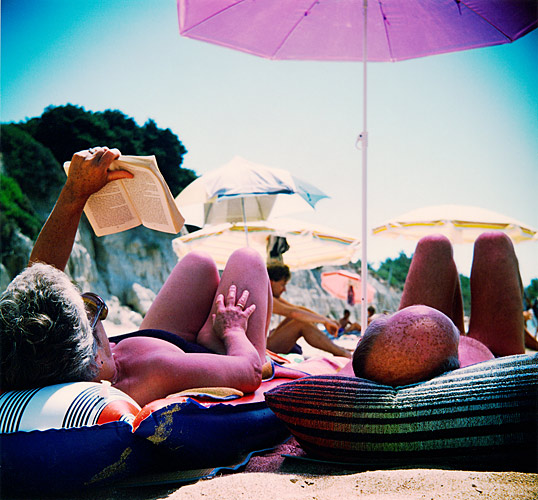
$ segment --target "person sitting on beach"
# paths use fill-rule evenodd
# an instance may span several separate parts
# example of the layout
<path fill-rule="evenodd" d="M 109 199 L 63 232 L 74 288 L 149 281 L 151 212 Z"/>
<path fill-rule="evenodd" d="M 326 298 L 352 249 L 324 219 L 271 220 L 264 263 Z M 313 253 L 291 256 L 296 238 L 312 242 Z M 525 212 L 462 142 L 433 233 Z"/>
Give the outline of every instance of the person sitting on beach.
<path fill-rule="evenodd" d="M 475 242 L 471 278 L 471 316 L 468 334 L 464 329 L 463 305 L 458 273 L 453 258 L 452 247 L 448 239 L 439 235 L 425 237 L 418 243 L 405 284 L 398 312 L 375 319 L 366 330 L 353 355 L 352 368 L 356 376 L 394 386 L 405 385 L 433 378 L 441 373 L 501 356 L 525 353 L 525 346 L 522 311 L 522 284 L 517 260 L 511 240 L 501 232 L 489 232 L 481 235 Z M 538 344 L 534 343 L 528 346 L 536 350 Z M 345 374 L 349 366 L 340 373 Z"/>
<path fill-rule="evenodd" d="M 69 175 L 52 212 L 40 233 L 31 254 L 29 267 L 13 280 L 0 299 L 1 391 L 39 387 L 63 382 L 107 380 L 142 405 L 170 394 L 195 387 L 222 386 L 232 387 L 244 392 L 253 392 L 261 383 L 262 364 L 265 360 L 266 336 L 270 319 L 272 298 L 265 264 L 256 252 L 250 249 L 237 250 L 230 258 L 221 278 L 212 259 L 204 254 L 190 253 L 175 266 L 143 320 L 139 331 L 119 337 L 117 342 L 109 342 L 102 323 L 107 311 L 105 303 L 95 294 L 81 294 L 63 271 L 70 255 L 83 209 L 89 197 L 112 180 L 133 177 L 126 171 L 109 171 L 109 166 L 120 154 L 118 150 L 99 147 L 77 153 L 73 156 Z"/>
<path fill-rule="evenodd" d="M 353 331 L 360 332 L 362 327 L 359 323 L 350 321 L 350 312 L 348 309 L 344 309 L 343 317 L 339 319 L 338 324 L 339 322 L 338 336 L 342 335 L 346 333 L 349 333 Z"/>
<path fill-rule="evenodd" d="M 342 317 L 339 321 L 338 335 L 342 335 L 348 333 L 357 332 L 361 333 L 362 328 L 359 322 L 351 322 L 349 318 L 350 318 L 350 311 L 347 309 L 345 309 Z M 375 306 L 371 305 L 367 307 L 368 315 L 367 320 L 369 325 L 376 311 Z"/>
<path fill-rule="evenodd" d="M 369 305 L 367 309 L 367 318 L 368 326 L 374 318 L 376 312 L 376 308 L 373 305 Z"/>
<path fill-rule="evenodd" d="M 330 334 L 334 335 L 338 329 L 338 323 L 331 319 L 321 315 L 304 307 L 295 305 L 285 300 L 281 296 L 286 290 L 286 285 L 291 278 L 291 274 L 288 266 L 280 263 L 274 263 L 267 266 L 273 300 L 273 314 L 285 316 L 284 320 L 273 330 L 269 334 L 267 341 L 267 348 L 273 352 L 286 354 L 292 352 L 301 352 L 300 347 L 295 343 L 302 337 L 311 346 L 339 356 L 351 358 L 351 354 L 345 349 L 335 344 L 317 327 L 315 323 L 322 323 Z"/>

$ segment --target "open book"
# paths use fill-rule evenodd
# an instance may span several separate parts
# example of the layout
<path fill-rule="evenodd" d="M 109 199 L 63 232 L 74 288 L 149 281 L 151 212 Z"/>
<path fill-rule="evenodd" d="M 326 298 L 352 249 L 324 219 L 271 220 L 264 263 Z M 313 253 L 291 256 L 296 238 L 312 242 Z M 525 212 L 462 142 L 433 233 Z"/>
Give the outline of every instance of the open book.
<path fill-rule="evenodd" d="M 184 224 L 184 220 L 177 207 L 168 186 L 158 168 L 155 156 L 121 156 L 111 164 L 110 170 L 127 170 L 133 174 L 135 178 L 117 180 L 110 182 L 91 196 L 85 206 L 84 211 L 96 235 L 101 236 L 117 233 L 141 225 L 155 230 L 177 234 Z M 71 162 L 64 162 L 64 169 L 67 175 Z"/>

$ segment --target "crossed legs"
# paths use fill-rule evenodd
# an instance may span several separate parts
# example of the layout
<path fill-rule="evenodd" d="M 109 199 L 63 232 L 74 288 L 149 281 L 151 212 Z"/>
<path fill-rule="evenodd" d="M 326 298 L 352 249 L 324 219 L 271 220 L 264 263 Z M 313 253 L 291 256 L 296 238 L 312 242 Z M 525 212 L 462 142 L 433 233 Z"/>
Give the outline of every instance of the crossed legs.
<path fill-rule="evenodd" d="M 265 361 L 265 352 L 266 336 L 272 310 L 272 298 L 265 264 L 257 253 L 250 249 L 242 249 L 234 252 L 230 257 L 221 278 L 213 260 L 206 254 L 191 252 L 177 264 L 163 286 L 142 322 L 141 329 L 150 328 L 165 330 L 174 333 L 188 341 L 200 344 L 218 353 L 225 354 L 225 349 L 220 340 L 214 336 L 212 329 L 212 315 L 215 309 L 215 297 L 222 292 L 226 296 L 229 286 L 234 283 L 237 287 L 237 298 L 246 288 L 250 293 L 247 305 L 256 304 L 256 309 L 249 319 L 247 331 L 247 336 L 257 350 L 261 359 Z"/>

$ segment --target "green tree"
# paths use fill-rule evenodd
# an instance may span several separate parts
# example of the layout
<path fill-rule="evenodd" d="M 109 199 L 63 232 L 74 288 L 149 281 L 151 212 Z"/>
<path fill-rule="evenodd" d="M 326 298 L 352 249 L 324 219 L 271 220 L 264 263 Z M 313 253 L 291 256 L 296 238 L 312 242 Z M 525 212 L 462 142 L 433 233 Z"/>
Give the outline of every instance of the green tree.
<path fill-rule="evenodd" d="M 102 113 L 102 117 L 107 124 L 109 131 L 110 144 L 119 149 L 125 154 L 134 155 L 143 155 L 139 152 L 144 150 L 143 145 L 143 141 L 141 129 L 132 118 L 128 117 L 122 112 L 118 110 L 106 110 Z"/>
<path fill-rule="evenodd" d="M 471 296 L 470 281 L 469 277 L 459 274 L 461 289 L 464 309 L 465 315 L 469 316 L 471 312 Z"/>
<path fill-rule="evenodd" d="M 18 229 L 31 239 L 35 239 L 41 227 L 41 220 L 33 208 L 28 198 L 22 191 L 16 180 L 10 177 L 0 174 L 0 239 L 2 243 L 0 250 L 2 261 L 13 253 L 13 242 L 14 234 Z"/>
<path fill-rule="evenodd" d="M 376 272 L 379 277 L 387 281 L 389 285 L 393 286 L 398 289 L 403 290 L 404 285 L 411 262 L 411 257 L 408 257 L 404 252 L 400 252 L 399 257 L 395 259 L 387 258 L 380 266 Z"/>
<path fill-rule="evenodd" d="M 29 206 L 41 213 L 44 218 L 50 210 L 51 205 L 57 197 L 66 177 L 61 167 L 55 159 L 50 150 L 38 142 L 19 126 L 14 124 L 1 125 L 0 131 L 2 139 L 2 154 L 3 168 L 6 175 L 14 179 L 26 197 Z"/>
<path fill-rule="evenodd" d="M 193 171 L 181 168 L 183 160 L 183 156 L 187 151 L 170 129 L 159 129 L 153 120 L 148 120 L 143 127 L 143 150 L 148 152 L 146 154 L 155 154 L 159 167 L 168 184 L 173 195 L 175 196 L 186 186 L 196 179 L 196 175 Z"/>
<path fill-rule="evenodd" d="M 191 170 L 180 168 L 187 151 L 176 135 L 169 129 L 160 129 L 153 120 L 149 120 L 143 127 L 138 126 L 134 120 L 118 110 L 107 110 L 103 112 L 90 112 L 81 107 L 69 104 L 65 106 L 48 107 L 41 117 L 30 120 L 21 126 L 37 140 L 49 148 L 56 159 L 61 164 L 70 159 L 74 152 L 96 145 L 107 145 L 118 148 L 125 155 L 155 155 L 160 169 L 174 196 L 196 178 L 196 174 Z"/>
<path fill-rule="evenodd" d="M 538 298 L 538 279 L 534 278 L 533 278 L 530 283 L 525 289 L 525 294 L 527 298 L 530 302 L 531 303 L 536 299 Z"/>
<path fill-rule="evenodd" d="M 69 104 L 65 106 L 54 107 L 48 106 L 41 117 L 30 120 L 26 126 L 26 130 L 38 141 L 50 149 L 55 158 L 60 164 L 71 159 L 72 153 L 93 146 L 110 144 L 109 126 L 101 116 L 86 111 L 81 107 Z"/>

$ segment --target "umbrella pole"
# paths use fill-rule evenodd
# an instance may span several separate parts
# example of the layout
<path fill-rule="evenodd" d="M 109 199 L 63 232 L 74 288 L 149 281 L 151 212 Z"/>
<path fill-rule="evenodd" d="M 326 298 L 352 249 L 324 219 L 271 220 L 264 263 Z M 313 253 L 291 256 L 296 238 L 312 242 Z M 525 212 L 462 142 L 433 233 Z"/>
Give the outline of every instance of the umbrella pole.
<path fill-rule="evenodd" d="M 361 139 L 362 145 L 362 230 L 361 243 L 362 247 L 361 266 L 362 287 L 361 308 L 361 320 L 362 332 L 364 332 L 367 326 L 367 284 L 368 280 L 367 259 L 367 151 L 368 143 L 367 120 L 367 22 L 368 0 L 364 0 L 363 7 L 364 26 L 363 27 L 363 130 Z"/>
<path fill-rule="evenodd" d="M 247 224 L 245 209 L 244 202 L 244 197 L 241 197 L 241 203 L 243 219 L 245 234 L 246 242 L 246 246 L 249 247 L 248 229 Z"/>

